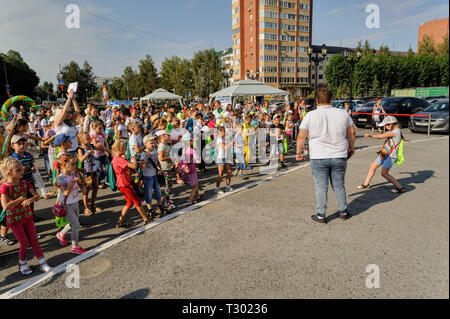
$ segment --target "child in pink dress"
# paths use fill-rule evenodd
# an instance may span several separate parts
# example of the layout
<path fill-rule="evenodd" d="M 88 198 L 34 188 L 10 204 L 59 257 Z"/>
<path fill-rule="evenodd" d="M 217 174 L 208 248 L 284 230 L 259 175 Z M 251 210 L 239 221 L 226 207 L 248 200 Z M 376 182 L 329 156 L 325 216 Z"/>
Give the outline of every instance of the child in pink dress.
<path fill-rule="evenodd" d="M 180 163 L 180 168 L 185 178 L 186 182 L 192 187 L 191 192 L 189 199 L 188 206 L 191 206 L 201 201 L 203 196 L 199 194 L 198 180 L 195 163 L 197 155 L 193 148 L 193 142 L 192 137 L 190 133 L 185 133 L 182 138 L 183 144 L 183 159 Z"/>

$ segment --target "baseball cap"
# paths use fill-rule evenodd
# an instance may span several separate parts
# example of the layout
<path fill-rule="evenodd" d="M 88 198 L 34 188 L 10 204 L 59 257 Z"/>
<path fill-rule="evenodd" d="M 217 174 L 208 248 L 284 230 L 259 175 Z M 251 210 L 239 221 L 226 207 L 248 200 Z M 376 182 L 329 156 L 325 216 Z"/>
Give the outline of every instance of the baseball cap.
<path fill-rule="evenodd" d="M 71 139 L 71 137 L 69 135 L 65 134 L 60 134 L 56 136 L 53 142 L 53 143 L 55 146 L 59 146 L 63 143 Z"/>
<path fill-rule="evenodd" d="M 398 123 L 398 121 L 395 116 L 386 116 L 383 120 L 378 126 L 382 127 L 388 124 Z"/>
<path fill-rule="evenodd" d="M 130 113 L 134 111 L 135 109 L 134 105 L 130 110 Z"/>
<path fill-rule="evenodd" d="M 13 144 L 18 142 L 22 140 L 25 141 L 26 141 L 26 138 L 20 135 L 14 135 L 11 139 L 11 143 Z"/>
<path fill-rule="evenodd" d="M 169 135 L 169 133 L 168 133 L 164 130 L 160 130 L 156 132 L 155 135 L 156 136 L 158 137 L 164 135 L 164 134 Z"/>
<path fill-rule="evenodd" d="M 55 120 L 55 117 L 53 116 L 49 118 L 49 123 L 52 122 L 56 121 Z"/>
<path fill-rule="evenodd" d="M 222 118 L 226 118 L 230 117 L 230 113 L 229 112 L 225 112 L 222 114 Z"/>

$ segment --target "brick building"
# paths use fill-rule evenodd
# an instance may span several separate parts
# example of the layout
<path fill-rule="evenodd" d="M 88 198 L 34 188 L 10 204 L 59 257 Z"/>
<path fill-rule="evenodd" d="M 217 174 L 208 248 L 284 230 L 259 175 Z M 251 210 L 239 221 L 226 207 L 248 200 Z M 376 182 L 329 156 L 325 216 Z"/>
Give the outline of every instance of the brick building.
<path fill-rule="evenodd" d="M 313 0 L 232 0 L 233 77 L 235 81 L 250 78 L 259 80 L 269 85 L 289 91 L 290 96 L 306 96 L 310 90 L 310 69 L 307 49 L 311 44 L 312 26 Z"/>
<path fill-rule="evenodd" d="M 419 50 L 419 46 L 425 35 L 430 36 L 435 41 L 436 45 L 443 43 L 443 39 L 445 35 L 448 35 L 449 31 L 449 17 L 437 20 L 433 20 L 428 22 L 422 23 L 419 28 L 418 39 L 417 51 Z"/>

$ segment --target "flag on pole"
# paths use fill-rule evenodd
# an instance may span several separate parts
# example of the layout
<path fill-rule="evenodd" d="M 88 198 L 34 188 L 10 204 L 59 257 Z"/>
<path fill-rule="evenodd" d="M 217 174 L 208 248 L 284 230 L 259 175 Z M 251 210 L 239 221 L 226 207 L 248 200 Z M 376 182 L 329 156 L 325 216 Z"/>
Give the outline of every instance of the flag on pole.
<path fill-rule="evenodd" d="M 103 92 L 104 100 L 107 100 L 108 98 L 108 94 L 107 89 L 105 84 L 103 87 Z"/>

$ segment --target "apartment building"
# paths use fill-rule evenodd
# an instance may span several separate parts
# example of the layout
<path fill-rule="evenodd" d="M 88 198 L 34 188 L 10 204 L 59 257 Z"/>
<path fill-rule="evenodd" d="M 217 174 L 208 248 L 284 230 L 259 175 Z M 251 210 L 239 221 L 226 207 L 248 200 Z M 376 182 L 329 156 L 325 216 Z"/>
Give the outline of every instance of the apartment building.
<path fill-rule="evenodd" d="M 256 79 L 275 87 L 289 91 L 291 96 L 306 96 L 310 90 L 310 69 L 307 49 L 311 44 L 312 26 L 313 0 L 232 0 L 232 29 L 233 51 L 233 77 L 235 81 L 246 79 Z"/>

